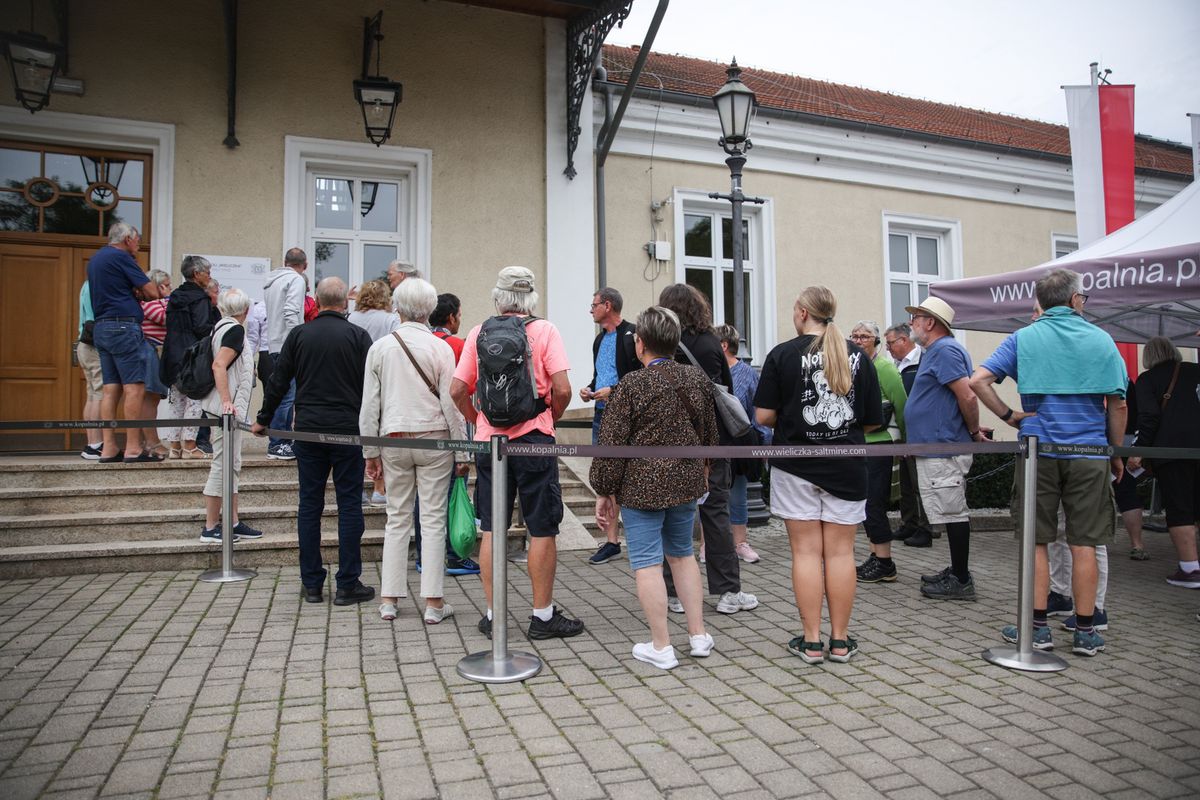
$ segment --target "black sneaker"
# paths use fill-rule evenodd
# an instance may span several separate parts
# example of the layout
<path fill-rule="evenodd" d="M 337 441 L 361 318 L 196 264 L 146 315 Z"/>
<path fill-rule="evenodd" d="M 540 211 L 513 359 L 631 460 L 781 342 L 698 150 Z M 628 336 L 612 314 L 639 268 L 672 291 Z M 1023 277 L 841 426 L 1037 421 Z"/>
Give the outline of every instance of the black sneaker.
<path fill-rule="evenodd" d="M 597 565 L 603 564 L 619 556 L 621 552 L 621 548 L 619 544 L 609 542 L 605 542 L 598 549 L 589 559 L 588 564 Z"/>
<path fill-rule="evenodd" d="M 263 532 L 252 528 L 240 520 L 233 528 L 233 533 L 240 539 L 258 539 L 263 536 Z"/>
<path fill-rule="evenodd" d="M 902 526 L 892 533 L 892 539 L 896 541 L 903 541 L 911 537 L 916 531 L 916 529 L 908 526 Z"/>
<path fill-rule="evenodd" d="M 1073 616 L 1073 602 L 1072 598 L 1053 591 L 1048 594 L 1047 605 L 1047 617 L 1069 617 Z"/>
<path fill-rule="evenodd" d="M 870 553 L 864 562 L 856 567 L 856 573 L 859 581 L 863 580 L 864 573 L 870 568 L 872 564 L 876 563 L 878 559 L 874 553 Z"/>
<path fill-rule="evenodd" d="M 951 574 L 951 568 L 948 567 L 936 573 L 932 574 L 923 574 L 919 577 L 922 583 L 935 583 L 939 582 Z"/>
<path fill-rule="evenodd" d="M 945 578 L 936 582 L 923 584 L 921 588 L 921 594 L 930 599 L 951 600 L 961 600 L 972 601 L 976 600 L 975 585 L 970 575 L 965 583 L 959 581 L 957 577 L 949 573 Z"/>
<path fill-rule="evenodd" d="M 918 530 L 903 541 L 904 545 L 915 547 L 932 547 L 932 534 L 926 530 Z"/>
<path fill-rule="evenodd" d="M 222 527 L 219 523 L 212 529 L 202 528 L 202 532 L 198 540 L 205 543 L 215 543 L 220 544 L 223 542 Z M 232 540 L 236 543 L 239 539 L 235 529 Z"/>
<path fill-rule="evenodd" d="M 864 583 L 895 582 L 897 578 L 897 571 L 893 561 L 886 565 L 876 557 L 867 561 L 860 569 L 858 580 Z"/>
<path fill-rule="evenodd" d="M 86 460 L 99 460 L 102 455 L 101 448 L 96 446 L 88 445 L 80 453 L 81 457 Z"/>
<path fill-rule="evenodd" d="M 345 606 L 364 602 L 372 600 L 375 596 L 375 590 L 371 587 L 365 586 L 360 581 L 356 581 L 354 585 L 348 588 L 338 588 L 333 601 L 334 605 Z"/>
<path fill-rule="evenodd" d="M 309 603 L 323 603 L 323 590 L 321 586 L 311 587 L 305 585 L 302 589 L 302 595 L 305 601 Z"/>
<path fill-rule="evenodd" d="M 581 634 L 586 627 L 582 620 L 575 620 L 565 617 L 556 607 L 549 621 L 543 621 L 535 616 L 531 616 L 531 620 L 528 630 L 528 638 L 532 640 L 539 640 L 555 638 L 569 638 Z"/>
<path fill-rule="evenodd" d="M 480 568 L 478 564 L 469 558 L 446 557 L 445 562 L 446 574 L 453 576 L 479 574 Z"/>
<path fill-rule="evenodd" d="M 492 620 L 488 618 L 485 613 L 481 618 L 477 625 L 477 629 L 490 640 L 492 639 Z"/>

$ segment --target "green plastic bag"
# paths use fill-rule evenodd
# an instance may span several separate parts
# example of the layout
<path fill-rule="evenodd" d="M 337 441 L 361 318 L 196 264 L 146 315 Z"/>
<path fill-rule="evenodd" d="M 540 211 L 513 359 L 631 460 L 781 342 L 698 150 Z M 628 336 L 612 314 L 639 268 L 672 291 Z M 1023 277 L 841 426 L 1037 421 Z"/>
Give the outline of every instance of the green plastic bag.
<path fill-rule="evenodd" d="M 459 558 L 467 558 L 473 554 L 477 539 L 475 523 L 475 511 L 467 490 L 465 478 L 456 477 L 452 488 L 448 510 L 448 533 L 451 546 Z"/>

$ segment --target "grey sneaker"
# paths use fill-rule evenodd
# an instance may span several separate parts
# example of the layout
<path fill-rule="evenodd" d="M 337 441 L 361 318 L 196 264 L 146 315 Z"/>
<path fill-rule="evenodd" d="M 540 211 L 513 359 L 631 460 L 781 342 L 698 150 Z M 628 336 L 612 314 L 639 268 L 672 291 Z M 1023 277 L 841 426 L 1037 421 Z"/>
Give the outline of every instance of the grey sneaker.
<path fill-rule="evenodd" d="M 686 612 L 681 602 L 678 597 L 668 596 L 667 604 L 669 612 L 681 614 Z"/>
<path fill-rule="evenodd" d="M 745 610 L 751 610 L 757 607 L 759 603 L 755 595 L 744 592 L 726 592 L 721 597 L 716 606 L 716 610 L 721 613 L 728 614 L 733 614 Z"/>
<path fill-rule="evenodd" d="M 1033 627 L 1032 648 L 1036 650 L 1052 650 L 1054 646 L 1051 632 L 1048 626 L 1044 626 L 1038 627 Z M 1016 625 L 1009 625 L 1002 629 L 1001 634 L 1005 641 L 1014 644 L 1019 644 L 1018 630 Z"/>
<path fill-rule="evenodd" d="M 1099 652 L 1105 650 L 1105 641 L 1094 629 L 1087 632 L 1076 630 L 1074 634 L 1072 652 L 1079 655 L 1088 656 L 1094 656 Z"/>
<path fill-rule="evenodd" d="M 291 444 L 286 443 L 282 443 L 268 448 L 267 455 L 269 459 L 288 460 L 295 460 L 296 457 L 293 452 Z"/>
<path fill-rule="evenodd" d="M 965 583 L 959 581 L 957 577 L 949 573 L 945 578 L 936 582 L 923 584 L 921 588 L 921 594 L 928 598 L 943 600 L 959 600 L 972 601 L 976 600 L 975 585 L 971 576 Z"/>

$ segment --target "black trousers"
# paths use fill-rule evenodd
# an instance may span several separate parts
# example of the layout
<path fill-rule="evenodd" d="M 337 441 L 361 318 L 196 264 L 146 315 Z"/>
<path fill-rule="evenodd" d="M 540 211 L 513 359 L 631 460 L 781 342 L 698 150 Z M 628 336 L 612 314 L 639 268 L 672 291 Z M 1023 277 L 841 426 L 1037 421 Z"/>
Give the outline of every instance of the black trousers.
<path fill-rule="evenodd" d="M 887 512 L 890 501 L 892 467 L 893 457 L 867 457 L 868 488 L 864 528 L 872 545 L 892 542 L 892 532 L 887 516 Z"/>
<path fill-rule="evenodd" d="M 901 527 L 908 529 L 929 529 L 929 524 L 920 499 L 916 471 L 916 462 L 914 457 L 910 456 L 900 459 L 900 492 Z"/>
<path fill-rule="evenodd" d="M 709 593 L 718 596 L 728 592 L 741 592 L 740 565 L 734 547 L 733 538 L 729 520 L 729 492 L 732 478 L 729 459 L 713 460 L 709 475 L 708 486 L 709 492 L 705 503 L 699 506 L 698 512 L 705 549 L 706 569 Z M 669 564 L 664 559 L 663 570 L 668 596 L 677 596 Z"/>

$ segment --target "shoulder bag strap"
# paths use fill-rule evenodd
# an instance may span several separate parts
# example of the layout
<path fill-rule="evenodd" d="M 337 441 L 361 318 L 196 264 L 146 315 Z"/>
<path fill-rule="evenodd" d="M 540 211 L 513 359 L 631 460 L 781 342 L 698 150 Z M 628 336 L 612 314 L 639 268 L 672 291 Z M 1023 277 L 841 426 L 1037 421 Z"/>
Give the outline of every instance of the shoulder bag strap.
<path fill-rule="evenodd" d="M 407 355 L 410 361 L 432 394 L 440 399 L 440 396 L 435 386 L 418 363 L 407 345 L 397 331 L 392 331 L 393 336 Z"/>
<path fill-rule="evenodd" d="M 1168 387 L 1161 400 L 1160 411 L 1164 410 L 1171 397 L 1179 376 L 1181 367 L 1181 363 L 1177 361 L 1175 365 L 1171 380 Z"/>
<path fill-rule="evenodd" d="M 683 352 L 685 356 L 691 363 L 694 367 L 700 368 L 699 364 L 687 346 L 680 340 L 678 346 Z"/>

